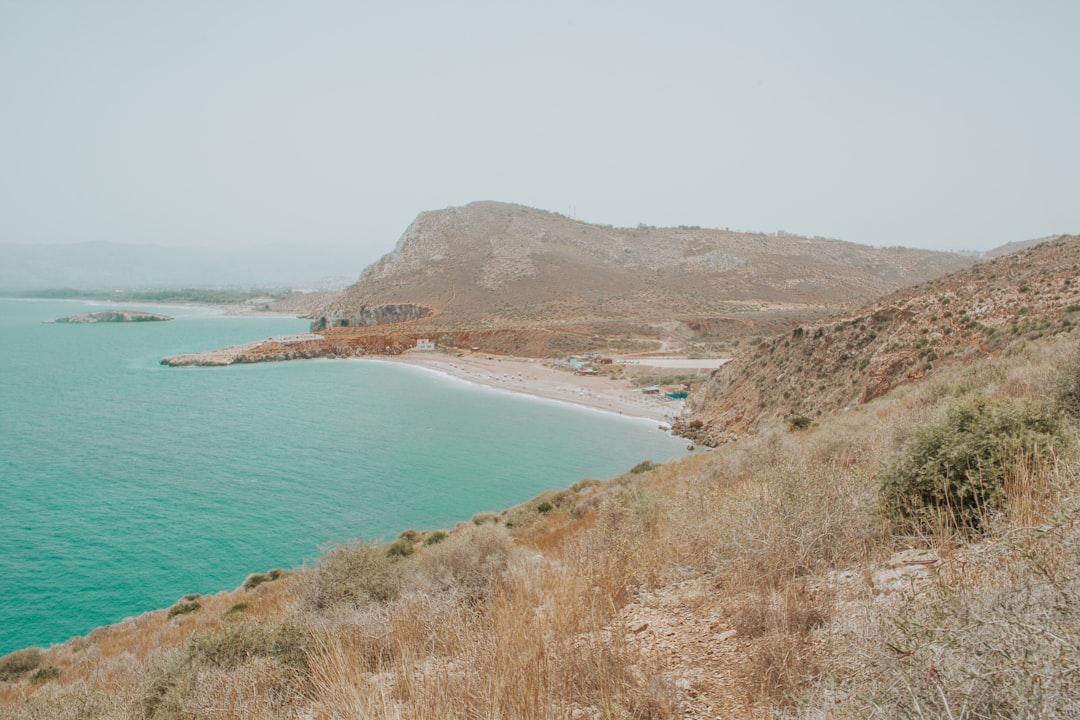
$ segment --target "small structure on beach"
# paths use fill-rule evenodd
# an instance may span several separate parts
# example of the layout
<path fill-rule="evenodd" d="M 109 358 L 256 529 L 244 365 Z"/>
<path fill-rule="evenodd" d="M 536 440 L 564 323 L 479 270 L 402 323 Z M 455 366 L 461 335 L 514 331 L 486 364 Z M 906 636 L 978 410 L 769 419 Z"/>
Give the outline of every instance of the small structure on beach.
<path fill-rule="evenodd" d="M 435 351 L 435 341 L 425 338 L 416 340 L 416 349 L 420 351 Z"/>

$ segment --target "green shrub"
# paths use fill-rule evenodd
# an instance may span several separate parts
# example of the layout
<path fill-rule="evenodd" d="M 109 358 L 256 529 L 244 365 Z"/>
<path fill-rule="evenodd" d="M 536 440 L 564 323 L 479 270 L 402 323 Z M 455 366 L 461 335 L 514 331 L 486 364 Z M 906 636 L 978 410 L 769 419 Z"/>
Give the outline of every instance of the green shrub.
<path fill-rule="evenodd" d="M 39 667 L 43 661 L 40 649 L 36 648 L 25 648 L 8 654 L 0 659 L 0 681 L 11 681 L 26 673 Z"/>
<path fill-rule="evenodd" d="M 437 530 L 430 533 L 424 538 L 423 542 L 425 546 L 431 546 L 443 541 L 449 536 L 447 532 L 441 530 Z"/>
<path fill-rule="evenodd" d="M 786 418 L 785 421 L 788 427 L 791 431 L 795 431 L 808 429 L 813 424 L 813 420 L 811 418 L 801 414 L 794 414 Z"/>
<path fill-rule="evenodd" d="M 386 549 L 387 555 L 392 558 L 403 558 L 408 557 L 415 552 L 415 544 L 412 540 L 405 538 L 400 538 L 389 544 Z"/>
<path fill-rule="evenodd" d="M 167 617 L 170 618 L 180 615 L 193 613 L 201 608 L 201 604 L 196 600 L 187 600 L 186 599 L 178 602 L 168 610 Z"/>
<path fill-rule="evenodd" d="M 499 518 L 498 514 L 489 512 L 482 513 L 478 513 L 471 518 L 474 525 L 481 526 L 487 524 L 493 524 L 497 523 Z"/>
<path fill-rule="evenodd" d="M 963 398 L 949 407 L 943 420 L 925 426 L 916 432 L 899 454 L 882 472 L 882 489 L 886 512 L 896 520 L 909 523 L 922 530 L 934 529 L 942 519 L 949 527 L 965 532 L 978 531 L 988 516 L 1002 509 L 1006 503 L 1005 482 L 1010 464 L 1022 459 L 1038 461 L 1063 445 L 1062 428 L 1058 417 L 1048 406 L 1014 401 L 991 402 L 981 398 Z"/>
<path fill-rule="evenodd" d="M 544 514 L 548 513 L 555 509 L 555 506 L 551 502 L 545 501 L 537 505 L 536 509 L 538 513 Z"/>
<path fill-rule="evenodd" d="M 242 612 L 248 608 L 249 604 L 246 602 L 238 602 L 229 607 L 225 613 L 225 617 L 229 617 L 237 614 Z"/>
<path fill-rule="evenodd" d="M 40 668 L 30 676 L 29 680 L 31 684 L 42 684 L 51 680 L 54 680 L 59 678 L 61 674 L 61 669 L 54 666 L 50 666 L 46 668 Z"/>
<path fill-rule="evenodd" d="M 277 579 L 281 576 L 279 571 L 275 570 L 268 573 L 255 573 L 247 577 L 242 586 L 244 590 L 252 590 L 260 585 Z"/>
<path fill-rule="evenodd" d="M 651 461 L 647 460 L 639 463 L 629 470 L 631 474 L 642 474 L 651 471 L 661 466 Z"/>
<path fill-rule="evenodd" d="M 240 623 L 209 636 L 193 636 L 188 648 L 188 654 L 198 665 L 225 668 L 235 667 L 257 657 L 274 659 L 283 665 L 306 670 L 308 653 L 312 644 L 311 632 L 296 625 L 267 625 L 248 623 Z"/>

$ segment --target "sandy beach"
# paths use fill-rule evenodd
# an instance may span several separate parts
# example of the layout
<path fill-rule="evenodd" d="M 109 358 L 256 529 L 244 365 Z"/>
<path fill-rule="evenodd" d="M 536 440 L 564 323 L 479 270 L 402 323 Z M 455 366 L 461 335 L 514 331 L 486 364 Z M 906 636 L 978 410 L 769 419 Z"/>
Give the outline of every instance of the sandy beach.
<path fill-rule="evenodd" d="M 460 357 L 438 353 L 412 351 L 394 358 L 378 358 L 391 362 L 408 364 L 426 368 L 463 380 L 494 388 L 560 401 L 629 417 L 648 419 L 667 426 L 681 412 L 683 402 L 654 395 L 645 395 L 625 380 L 612 380 L 603 376 L 579 376 L 567 370 L 550 367 L 540 360 L 513 358 L 477 353 L 467 354 Z"/>

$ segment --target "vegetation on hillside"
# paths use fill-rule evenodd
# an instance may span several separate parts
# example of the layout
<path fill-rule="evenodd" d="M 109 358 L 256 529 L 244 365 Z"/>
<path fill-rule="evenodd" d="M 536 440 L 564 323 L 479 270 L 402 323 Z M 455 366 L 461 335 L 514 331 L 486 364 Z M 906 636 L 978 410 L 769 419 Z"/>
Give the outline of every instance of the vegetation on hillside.
<path fill-rule="evenodd" d="M 0 715 L 13 718 L 419 718 L 664 718 L 687 717 L 890 718 L 1080 717 L 1080 347 L 1075 277 L 1079 238 L 1065 238 L 925 287 L 859 316 L 761 341 L 753 349 L 759 368 L 712 376 L 700 397 L 726 405 L 753 435 L 663 466 L 644 461 L 609 481 L 586 480 L 502 512 L 479 514 L 450 531 L 405 531 L 389 544 L 351 543 L 328 548 L 314 567 L 255 575 L 233 593 L 184 597 L 172 607 L 102 629 L 49 650 L 29 649 L 0 658 Z M 706 417 L 689 421 L 689 430 L 708 430 Z"/>
<path fill-rule="evenodd" d="M 1017 342 L 1070 333 L 1080 321 L 1080 236 L 1065 236 L 896 293 L 841 318 L 799 327 L 760 342 L 714 373 L 702 390 L 691 397 L 675 430 L 703 446 L 729 442 L 788 415 L 815 417 L 879 398 L 898 386 L 940 373 L 947 368 L 996 355 Z"/>
<path fill-rule="evenodd" d="M 1016 344 L 992 360 L 956 367 L 842 415 L 827 416 L 796 432 L 779 422 L 750 439 L 667 465 L 643 464 L 607 482 L 586 481 L 447 533 L 405 532 L 390 545 L 348 544 L 330 548 L 313 568 L 222 594 L 182 599 L 183 613 L 156 612 L 52 649 L 4 657 L 0 699 L 5 717 L 154 718 L 563 718 L 764 717 L 1074 717 L 1078 708 L 1080 582 L 1077 429 L 1064 388 L 1080 369 L 1076 340 L 1064 336 Z M 979 502 L 955 503 L 971 485 L 988 490 Z M 930 507 L 956 512 L 931 516 L 911 510 Z M 34 668 L 55 669 L 32 682 Z"/>

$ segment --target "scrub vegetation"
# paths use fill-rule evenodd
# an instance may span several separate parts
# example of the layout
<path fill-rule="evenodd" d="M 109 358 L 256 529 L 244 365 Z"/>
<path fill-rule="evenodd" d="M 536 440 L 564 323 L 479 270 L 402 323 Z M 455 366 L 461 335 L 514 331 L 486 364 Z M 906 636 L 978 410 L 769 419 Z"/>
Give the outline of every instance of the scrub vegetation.
<path fill-rule="evenodd" d="M 1077 406 L 1080 348 L 1074 324 L 1060 323 L 898 381 L 874 398 L 792 422 L 782 413 L 739 440 L 659 466 L 647 461 L 607 481 L 586 480 L 502 511 L 480 514 L 450 530 L 406 530 L 386 545 L 358 541 L 326 548 L 316 564 L 215 595 L 189 596 L 175 606 L 95 631 L 48 650 L 26 649 L 0 659 L 0 716 L 7 718 L 247 719 L 264 718 L 734 718 L 1070 718 L 1080 716 L 1080 420 Z"/>

